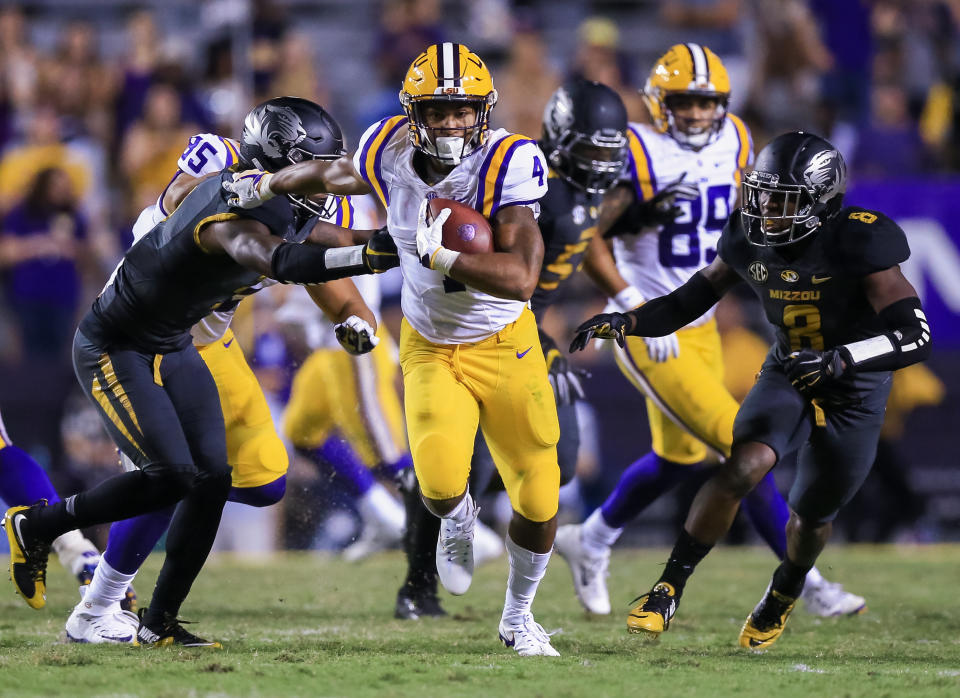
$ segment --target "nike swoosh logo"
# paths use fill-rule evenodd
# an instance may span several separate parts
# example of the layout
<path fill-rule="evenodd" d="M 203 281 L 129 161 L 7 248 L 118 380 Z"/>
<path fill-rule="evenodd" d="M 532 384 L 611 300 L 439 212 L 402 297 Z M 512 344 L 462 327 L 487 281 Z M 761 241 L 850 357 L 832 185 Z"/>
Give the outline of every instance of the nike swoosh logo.
<path fill-rule="evenodd" d="M 751 647 L 756 647 L 762 645 L 764 641 L 763 640 L 759 640 L 755 638 L 749 638 L 749 643 Z"/>
<path fill-rule="evenodd" d="M 232 338 L 228 341 L 223 343 L 224 348 L 229 348 L 230 344 L 231 345 L 235 338 Z"/>
<path fill-rule="evenodd" d="M 25 547 L 24 545 L 24 541 L 21 530 L 21 523 L 25 518 L 24 514 L 19 514 L 14 517 L 14 526 L 17 539 L 21 547 Z"/>
<path fill-rule="evenodd" d="M 532 348 L 532 346 L 521 352 L 516 352 L 516 356 L 518 359 L 522 359 Z"/>
<path fill-rule="evenodd" d="M 814 275 L 810 278 L 813 284 L 819 284 L 831 280 L 833 276 L 818 277 Z"/>

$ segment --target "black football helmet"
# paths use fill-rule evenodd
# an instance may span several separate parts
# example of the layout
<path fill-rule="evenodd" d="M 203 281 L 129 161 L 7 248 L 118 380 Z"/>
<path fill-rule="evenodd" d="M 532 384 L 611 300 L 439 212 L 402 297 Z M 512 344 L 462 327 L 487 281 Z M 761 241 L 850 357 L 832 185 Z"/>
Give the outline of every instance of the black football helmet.
<path fill-rule="evenodd" d="M 602 83 L 576 79 L 557 89 L 548 102 L 544 112 L 542 135 L 540 144 L 552 169 L 567 181 L 589 193 L 602 193 L 614 184 L 625 166 L 627 143 L 627 115 L 625 106 L 617 93 Z"/>
<path fill-rule="evenodd" d="M 839 151 L 825 139 L 805 132 L 793 132 L 779 135 L 758 153 L 753 171 L 743 176 L 741 216 L 748 241 L 754 245 L 771 247 L 790 244 L 810 235 L 832 219 L 841 209 L 846 186 L 846 165 Z"/>
<path fill-rule="evenodd" d="M 245 165 L 271 172 L 275 172 L 290 165 L 309 160 L 337 160 L 346 153 L 341 128 L 329 113 L 316 103 L 297 97 L 278 97 L 266 101 L 253 108 L 245 118 L 241 138 L 240 155 Z M 298 207 L 314 215 L 328 217 L 335 213 L 339 199 L 335 196 L 309 198 L 297 195 L 288 195 L 289 199 Z"/>

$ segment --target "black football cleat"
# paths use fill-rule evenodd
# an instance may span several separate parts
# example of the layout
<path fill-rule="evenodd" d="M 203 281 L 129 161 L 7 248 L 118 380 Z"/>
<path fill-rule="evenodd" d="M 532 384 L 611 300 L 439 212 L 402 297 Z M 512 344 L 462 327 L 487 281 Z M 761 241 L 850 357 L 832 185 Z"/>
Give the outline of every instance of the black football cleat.
<path fill-rule="evenodd" d="M 407 620 L 418 620 L 425 617 L 446 617 L 447 613 L 443 608 L 435 591 L 427 590 L 411 590 L 403 587 L 397 594 L 394 617 L 398 619 Z"/>
<path fill-rule="evenodd" d="M 31 608 L 39 609 L 45 606 L 45 584 L 47 563 L 50 551 L 50 543 L 30 534 L 29 511 L 34 508 L 48 505 L 45 499 L 32 506 L 15 506 L 6 511 L 3 521 L 7 536 L 10 550 L 10 577 L 17 592 Z"/>
<path fill-rule="evenodd" d="M 204 639 L 187 631 L 182 625 L 191 621 L 178 620 L 175 616 L 165 613 L 162 623 L 148 625 L 144 623 L 144 616 L 147 609 L 139 609 L 138 615 L 140 622 L 134 642 L 134 646 L 151 647 L 176 647 L 222 649 L 221 643 Z"/>

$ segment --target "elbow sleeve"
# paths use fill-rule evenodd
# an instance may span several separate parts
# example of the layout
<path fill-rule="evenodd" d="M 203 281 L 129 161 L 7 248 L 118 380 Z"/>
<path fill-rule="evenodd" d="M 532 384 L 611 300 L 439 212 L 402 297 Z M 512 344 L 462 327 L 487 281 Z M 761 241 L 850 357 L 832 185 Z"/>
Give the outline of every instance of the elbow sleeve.
<path fill-rule="evenodd" d="M 855 371 L 880 371 L 895 370 L 928 359 L 931 349 L 931 337 L 930 328 L 918 297 L 909 297 L 893 303 L 881 311 L 879 315 L 890 331 L 872 338 L 844 345 L 839 348 L 846 364 Z"/>
<path fill-rule="evenodd" d="M 320 283 L 350 276 L 370 273 L 370 269 L 365 265 L 362 245 L 339 248 L 327 248 L 319 245 L 290 243 L 284 242 L 275 249 L 271 258 L 271 270 L 273 278 L 283 283 L 306 284 Z"/>

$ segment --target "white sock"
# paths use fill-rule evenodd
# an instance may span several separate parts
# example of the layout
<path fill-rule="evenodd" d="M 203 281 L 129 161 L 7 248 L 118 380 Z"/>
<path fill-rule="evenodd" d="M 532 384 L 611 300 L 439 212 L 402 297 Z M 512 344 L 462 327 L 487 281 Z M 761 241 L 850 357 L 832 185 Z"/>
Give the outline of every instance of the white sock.
<path fill-rule="evenodd" d="M 598 553 L 607 551 L 618 539 L 624 529 L 611 527 L 603 517 L 601 509 L 597 508 L 586 520 L 582 527 L 582 544 L 588 551 Z"/>
<path fill-rule="evenodd" d="M 813 566 L 806 576 L 805 585 L 812 587 L 817 587 L 821 585 L 826 581 L 817 568 Z"/>
<path fill-rule="evenodd" d="M 473 500 L 469 493 L 469 489 L 467 489 L 463 498 L 459 504 L 448 514 L 442 517 L 444 519 L 449 519 L 457 523 L 463 523 L 473 517 L 476 508 Z"/>
<path fill-rule="evenodd" d="M 77 530 L 72 530 L 56 538 L 52 543 L 52 548 L 57 554 L 62 566 L 72 574 L 75 575 L 79 573 L 84 565 L 88 562 L 95 564 L 99 558 L 100 554 L 97 548 Z"/>
<path fill-rule="evenodd" d="M 374 483 L 372 487 L 362 496 L 359 502 L 359 509 L 365 521 L 372 520 L 386 529 L 402 532 L 405 525 L 405 511 L 403 507 L 387 490 L 381 483 Z"/>
<path fill-rule="evenodd" d="M 504 609 L 502 619 L 506 625 L 519 625 L 525 615 L 530 612 L 538 586 L 545 573 L 551 553 L 535 553 L 519 546 L 507 535 L 506 541 L 509 563 L 509 572 Z"/>
<path fill-rule="evenodd" d="M 112 605 L 120 602 L 124 597 L 127 588 L 137 574 L 124 574 L 112 568 L 106 560 L 101 558 L 91 583 L 87 589 L 82 602 L 86 608 L 95 613 L 99 611 L 102 612 Z"/>

